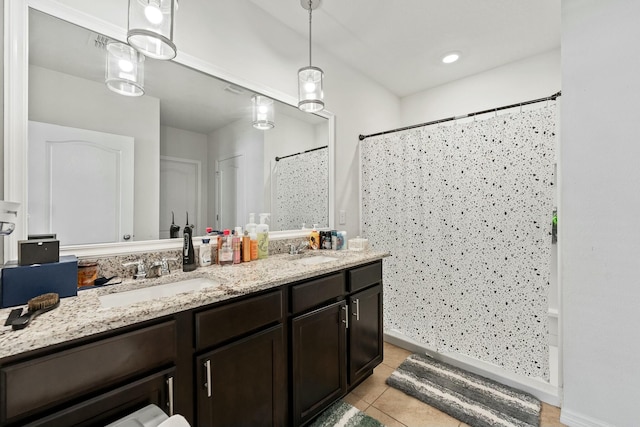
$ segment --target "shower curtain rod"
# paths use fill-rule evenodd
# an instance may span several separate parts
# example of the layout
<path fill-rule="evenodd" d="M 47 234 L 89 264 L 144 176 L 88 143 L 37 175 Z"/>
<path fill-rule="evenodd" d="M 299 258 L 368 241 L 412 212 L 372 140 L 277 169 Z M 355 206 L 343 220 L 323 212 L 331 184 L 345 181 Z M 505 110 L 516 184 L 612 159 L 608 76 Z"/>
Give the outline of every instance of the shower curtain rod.
<path fill-rule="evenodd" d="M 551 96 L 509 105 L 477 112 L 446 118 L 410 126 L 393 129 L 368 135 L 359 135 L 359 140 L 361 141 L 367 138 L 411 129 L 460 119 L 498 111 L 522 106 L 556 99 L 561 96 L 561 90 Z"/>
<path fill-rule="evenodd" d="M 284 156 L 280 157 L 276 156 L 275 159 L 276 163 L 277 162 L 282 159 L 308 153 L 326 148 L 328 148 L 328 145 L 324 146 L 323 146 L 311 149 L 301 152 Z"/>

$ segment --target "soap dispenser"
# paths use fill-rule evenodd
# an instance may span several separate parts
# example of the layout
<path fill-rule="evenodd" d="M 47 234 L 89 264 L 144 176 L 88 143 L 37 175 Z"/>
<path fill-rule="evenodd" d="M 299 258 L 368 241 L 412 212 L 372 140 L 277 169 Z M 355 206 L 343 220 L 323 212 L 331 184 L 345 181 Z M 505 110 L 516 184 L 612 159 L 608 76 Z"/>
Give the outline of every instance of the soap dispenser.
<path fill-rule="evenodd" d="M 196 269 L 195 253 L 193 244 L 192 239 L 192 229 L 188 221 L 188 211 L 187 213 L 187 222 L 184 228 L 183 239 L 183 271 L 186 272 L 192 271 Z"/>
<path fill-rule="evenodd" d="M 269 248 L 269 236 L 268 238 L 269 227 L 266 222 L 270 215 L 269 213 L 260 213 L 260 223 L 256 227 L 257 238 L 258 244 L 258 259 L 268 258 Z"/>
<path fill-rule="evenodd" d="M 309 248 L 315 250 L 319 249 L 320 247 L 320 237 L 319 233 L 317 229 L 318 224 L 313 224 L 313 227 L 311 232 L 309 236 Z"/>

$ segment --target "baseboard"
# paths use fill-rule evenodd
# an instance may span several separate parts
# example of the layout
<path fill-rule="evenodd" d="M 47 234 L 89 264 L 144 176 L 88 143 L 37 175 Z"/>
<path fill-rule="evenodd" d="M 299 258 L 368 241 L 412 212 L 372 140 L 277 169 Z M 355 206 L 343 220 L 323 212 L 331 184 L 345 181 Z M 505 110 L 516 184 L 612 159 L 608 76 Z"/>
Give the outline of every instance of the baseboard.
<path fill-rule="evenodd" d="M 561 403 L 561 390 L 557 387 L 540 380 L 518 375 L 508 372 L 501 368 L 492 364 L 466 356 L 454 353 L 439 353 L 434 350 L 423 345 L 396 331 L 391 330 L 384 333 L 385 341 L 410 351 L 426 353 L 436 359 L 468 371 L 491 379 L 531 394 L 542 401 L 551 405 L 560 407 Z"/>
<path fill-rule="evenodd" d="M 561 411 L 560 422 L 569 426 L 576 427 L 616 427 L 612 424 L 610 424 L 592 417 L 569 410 L 563 408 Z"/>

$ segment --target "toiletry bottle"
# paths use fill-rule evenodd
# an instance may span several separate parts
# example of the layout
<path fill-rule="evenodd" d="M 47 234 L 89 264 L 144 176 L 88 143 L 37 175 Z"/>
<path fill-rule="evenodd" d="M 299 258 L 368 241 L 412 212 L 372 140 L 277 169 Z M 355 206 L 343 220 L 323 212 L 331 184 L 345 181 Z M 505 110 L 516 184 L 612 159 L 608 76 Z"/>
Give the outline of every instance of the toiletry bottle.
<path fill-rule="evenodd" d="M 215 253 L 213 262 L 219 265 L 220 263 L 220 254 L 222 243 L 223 233 L 221 232 L 216 232 L 214 235 L 213 242 L 212 244 L 214 255 Z"/>
<path fill-rule="evenodd" d="M 183 271 L 186 272 L 192 271 L 196 269 L 195 253 L 193 244 L 192 239 L 192 229 L 188 223 L 188 213 L 187 215 L 187 223 L 184 228 L 183 237 Z"/>
<path fill-rule="evenodd" d="M 320 236 L 316 228 L 318 224 L 313 224 L 313 227 L 311 232 L 309 236 L 309 248 L 315 250 L 319 249 L 320 247 Z"/>
<path fill-rule="evenodd" d="M 210 239 L 206 238 L 202 238 L 202 243 L 199 249 L 200 266 L 203 267 L 210 266 L 212 262 L 211 255 L 211 247 L 209 243 Z"/>
<path fill-rule="evenodd" d="M 226 265 L 233 264 L 233 258 L 232 239 L 229 230 L 225 228 L 224 233 L 222 239 L 222 243 L 220 248 L 219 257 L 219 261 L 220 265 Z"/>
<path fill-rule="evenodd" d="M 258 259 L 258 245 L 257 234 L 254 230 L 254 232 L 250 233 L 250 257 L 251 261 L 254 261 Z"/>
<path fill-rule="evenodd" d="M 261 259 L 268 257 L 269 242 L 269 238 L 268 234 L 269 228 L 265 221 L 267 220 L 270 214 L 268 213 L 260 213 L 260 224 L 257 225 L 256 229 L 258 244 L 258 258 Z"/>
<path fill-rule="evenodd" d="M 340 231 L 338 232 L 337 241 L 337 250 L 345 250 L 347 245 L 347 232 L 345 231 Z"/>
<path fill-rule="evenodd" d="M 245 230 L 244 233 L 242 240 L 241 250 L 242 254 L 242 262 L 247 262 L 251 261 L 251 240 L 249 234 L 247 230 Z"/>
<path fill-rule="evenodd" d="M 250 234 L 255 232 L 256 230 L 257 225 L 255 222 L 255 213 L 250 213 L 249 216 L 249 223 L 246 224 L 245 230 L 249 232 Z"/>
<path fill-rule="evenodd" d="M 333 250 L 337 250 L 338 249 L 337 240 L 337 230 L 331 230 L 331 245 Z"/>
<path fill-rule="evenodd" d="M 241 243 L 242 239 L 241 236 L 242 230 L 241 232 L 241 227 L 235 227 L 234 234 L 232 239 L 233 257 L 233 263 L 238 265 L 241 261 Z"/>

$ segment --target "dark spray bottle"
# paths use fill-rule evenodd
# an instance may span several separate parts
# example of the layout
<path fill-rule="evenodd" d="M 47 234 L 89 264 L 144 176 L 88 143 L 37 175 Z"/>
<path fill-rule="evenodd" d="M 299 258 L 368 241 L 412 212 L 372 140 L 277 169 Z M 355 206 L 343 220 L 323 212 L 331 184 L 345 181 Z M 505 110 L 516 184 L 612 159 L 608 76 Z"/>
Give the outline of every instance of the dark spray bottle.
<path fill-rule="evenodd" d="M 197 266 L 196 267 L 194 248 L 192 240 L 192 229 L 189 224 L 188 217 L 188 211 L 187 214 L 187 222 L 184 228 L 183 239 L 183 272 L 187 272 L 195 270 Z"/>

